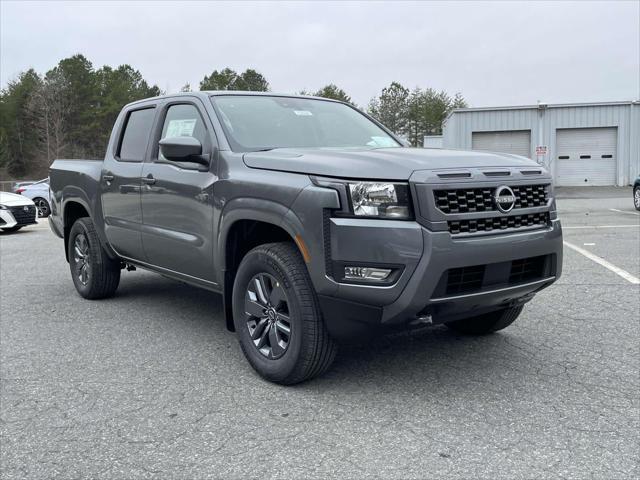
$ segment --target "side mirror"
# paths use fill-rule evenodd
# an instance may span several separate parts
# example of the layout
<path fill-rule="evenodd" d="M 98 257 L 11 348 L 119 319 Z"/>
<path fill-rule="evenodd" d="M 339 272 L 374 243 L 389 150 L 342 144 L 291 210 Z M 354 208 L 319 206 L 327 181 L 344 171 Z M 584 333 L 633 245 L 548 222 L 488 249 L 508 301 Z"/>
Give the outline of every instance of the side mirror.
<path fill-rule="evenodd" d="M 159 143 L 160 151 L 164 157 L 168 160 L 176 162 L 191 162 L 205 165 L 209 164 L 208 159 L 202 156 L 202 145 L 196 138 L 187 136 L 183 136 L 179 137 L 170 137 L 162 139 Z"/>

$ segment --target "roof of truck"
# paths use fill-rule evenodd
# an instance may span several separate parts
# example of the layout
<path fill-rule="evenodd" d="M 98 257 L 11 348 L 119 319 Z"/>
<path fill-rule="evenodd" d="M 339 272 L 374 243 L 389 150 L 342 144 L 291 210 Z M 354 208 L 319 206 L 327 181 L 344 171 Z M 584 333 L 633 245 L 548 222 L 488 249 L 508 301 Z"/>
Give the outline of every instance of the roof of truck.
<path fill-rule="evenodd" d="M 264 92 L 247 91 L 237 90 L 205 90 L 207 91 L 180 92 L 142 99 L 126 104 L 128 106 L 152 100 L 156 100 L 179 97 L 190 96 L 205 98 L 213 96 L 227 96 L 231 95 L 256 96 L 269 96 L 288 97 L 310 99 L 314 99 L 342 103 L 341 101 L 327 98 L 309 95 L 293 94 L 284 93 Z"/>

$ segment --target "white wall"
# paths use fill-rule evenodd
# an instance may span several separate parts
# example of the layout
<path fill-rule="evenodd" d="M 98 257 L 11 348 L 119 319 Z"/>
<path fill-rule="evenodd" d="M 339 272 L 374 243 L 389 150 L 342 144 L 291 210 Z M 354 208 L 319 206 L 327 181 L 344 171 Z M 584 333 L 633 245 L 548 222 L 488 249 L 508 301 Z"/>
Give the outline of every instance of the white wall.
<path fill-rule="evenodd" d="M 556 163 L 556 130 L 564 128 L 605 127 L 618 127 L 617 166 L 616 181 L 617 185 L 629 185 L 640 172 L 640 103 L 621 102 L 617 104 L 569 105 L 552 105 L 545 109 L 534 107 L 495 109 L 466 109 L 453 111 L 445 123 L 443 133 L 443 144 L 445 148 L 471 149 L 473 131 L 531 130 L 531 157 L 546 165 L 555 175 Z M 540 157 L 535 156 L 536 145 L 547 145 L 547 155 Z"/>

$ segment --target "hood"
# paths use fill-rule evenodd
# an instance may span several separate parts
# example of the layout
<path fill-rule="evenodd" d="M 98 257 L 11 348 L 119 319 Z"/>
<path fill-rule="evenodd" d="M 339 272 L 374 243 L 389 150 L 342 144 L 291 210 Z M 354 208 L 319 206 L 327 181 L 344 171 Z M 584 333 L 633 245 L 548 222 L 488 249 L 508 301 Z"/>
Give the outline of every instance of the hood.
<path fill-rule="evenodd" d="M 264 152 L 252 152 L 244 154 L 243 158 L 246 165 L 252 168 L 283 171 L 333 177 L 365 179 L 408 180 L 414 171 L 435 169 L 491 167 L 540 167 L 537 163 L 529 159 L 514 155 L 497 153 L 419 148 L 321 149 L 307 149 L 283 148 Z"/>
<path fill-rule="evenodd" d="M 0 205 L 11 206 L 34 205 L 33 201 L 21 195 L 5 192 L 0 192 Z"/>

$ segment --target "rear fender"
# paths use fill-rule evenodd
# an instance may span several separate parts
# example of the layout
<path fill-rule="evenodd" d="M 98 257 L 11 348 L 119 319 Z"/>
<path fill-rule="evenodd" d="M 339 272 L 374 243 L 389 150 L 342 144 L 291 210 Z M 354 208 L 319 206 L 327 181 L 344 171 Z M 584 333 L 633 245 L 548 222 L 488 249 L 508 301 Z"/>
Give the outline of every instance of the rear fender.
<path fill-rule="evenodd" d="M 72 185 L 68 185 L 63 188 L 62 195 L 62 220 L 65 243 L 65 253 L 68 262 L 68 250 L 67 245 L 69 232 L 72 225 L 67 220 L 67 215 L 68 209 L 71 205 L 76 204 L 82 206 L 87 213 L 88 217 L 93 221 L 99 239 L 108 256 L 112 259 L 116 260 L 119 258 L 110 246 L 104 231 L 104 224 L 99 196 L 92 202 L 86 192 L 79 187 Z"/>

